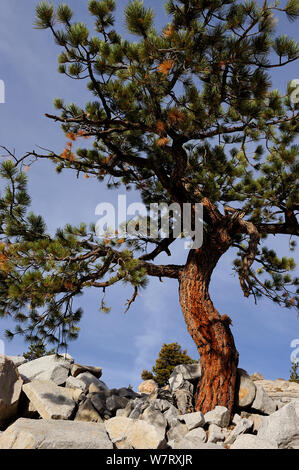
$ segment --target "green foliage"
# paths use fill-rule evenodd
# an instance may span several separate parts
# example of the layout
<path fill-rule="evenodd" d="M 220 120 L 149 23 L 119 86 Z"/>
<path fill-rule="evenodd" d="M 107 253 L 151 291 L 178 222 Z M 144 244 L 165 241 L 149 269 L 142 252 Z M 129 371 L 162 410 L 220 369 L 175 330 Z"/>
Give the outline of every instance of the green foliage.
<path fill-rule="evenodd" d="M 47 350 L 45 345 L 42 343 L 36 343 L 34 344 L 30 344 L 28 349 L 27 351 L 23 353 L 23 357 L 28 361 L 31 361 L 35 359 L 49 355 L 55 354 L 55 349 Z"/>
<path fill-rule="evenodd" d="M 299 363 L 297 361 L 293 361 L 295 362 L 292 362 L 292 366 L 290 370 L 290 376 L 289 380 L 290 382 L 294 382 L 299 384 L 299 375 L 298 371 Z"/>
<path fill-rule="evenodd" d="M 142 379 L 145 380 L 149 380 L 154 379 L 154 376 L 152 372 L 145 370 L 143 370 L 141 376 Z"/>
<path fill-rule="evenodd" d="M 286 13 L 288 17 L 291 21 L 295 21 L 298 18 L 299 14 L 299 1 L 297 0 L 289 0 L 285 8 Z"/>
<path fill-rule="evenodd" d="M 26 215 L 30 200 L 27 194 L 26 177 L 11 160 L 5 160 L 0 167 L 0 175 L 7 184 L 3 196 L 0 200 L 0 224 L 2 236 L 0 242 L 0 317 L 10 316 L 18 323 L 14 331 L 7 330 L 5 334 L 7 339 L 11 339 L 17 334 L 23 335 L 34 348 L 44 339 L 49 343 L 55 344 L 57 349 L 65 347 L 68 342 L 77 338 L 80 330 L 78 326 L 82 316 L 82 309 L 75 306 L 74 299 L 81 295 L 83 288 L 95 286 L 105 288 L 119 282 L 134 286 L 134 293 L 147 285 L 146 271 L 134 257 L 131 251 L 124 249 L 116 259 L 115 248 L 121 246 L 122 240 L 112 239 L 108 246 L 104 240 L 97 245 L 94 226 L 88 228 L 84 223 L 77 227 L 69 225 L 57 230 L 56 236 L 52 237 L 46 233 L 46 227 L 42 218 L 30 212 Z M 101 310 L 106 313 L 110 310 L 102 300 Z M 111 274 L 109 279 L 99 281 L 106 276 L 107 272 Z M 90 250 L 95 250 L 96 256 L 90 256 Z M 116 264 L 117 268 L 110 268 Z"/>
<path fill-rule="evenodd" d="M 53 26 L 55 17 L 54 14 L 54 5 L 46 1 L 42 1 L 37 5 L 36 10 L 36 14 L 35 27 L 38 29 L 46 29 Z"/>
<path fill-rule="evenodd" d="M 143 36 L 147 34 L 153 25 L 154 13 L 152 9 L 145 9 L 143 5 L 143 1 L 137 0 L 132 0 L 126 8 L 125 13 L 126 24 L 129 32 L 138 35 Z"/>
<path fill-rule="evenodd" d="M 178 343 L 174 342 L 169 344 L 163 343 L 161 350 L 155 364 L 152 369 L 152 372 L 144 370 L 141 375 L 143 380 L 153 379 L 160 387 L 165 386 L 175 366 L 182 364 L 192 364 L 198 362 L 187 355 L 187 351 L 182 349 Z"/>
<path fill-rule="evenodd" d="M 73 15 L 73 12 L 68 5 L 63 3 L 58 6 L 56 14 L 56 17 L 58 21 L 64 24 L 69 25 Z"/>
<path fill-rule="evenodd" d="M 87 6 L 95 26 L 73 20 L 73 11 L 64 3 L 55 8 L 52 3 L 43 1 L 37 5 L 35 27 L 49 30 L 59 48 L 59 71 L 71 79 L 85 81 L 91 96 L 86 104 L 68 103 L 58 97 L 53 101 L 60 115 L 48 117 L 60 122 L 67 141 L 61 153 L 50 152 L 44 156 L 54 163 L 58 173 L 66 169 L 74 171 L 76 175 L 106 183 L 109 189 L 137 189 L 148 210 L 151 202 L 205 203 L 204 216 L 205 241 L 216 233 L 220 226 L 212 219 L 219 210 L 222 226 L 227 230 L 236 254 L 233 269 L 238 275 L 245 296 L 266 297 L 288 308 L 297 308 L 299 301 L 298 277 L 294 276 L 295 262 L 293 257 L 281 256 L 268 246 L 269 235 L 290 235 L 290 252 L 295 250 L 294 236 L 298 235 L 299 181 L 298 145 L 299 125 L 299 104 L 292 102 L 293 86 L 282 92 L 271 88 L 271 73 L 299 58 L 298 42 L 284 34 L 278 34 L 275 15 L 286 15 L 292 21 L 298 17 L 299 0 L 290 0 L 286 4 L 235 0 L 169 0 L 166 5 L 169 21 L 161 30 L 155 29 L 153 9 L 146 9 L 140 0 L 127 3 L 124 16 L 128 32 L 136 35 L 132 40 L 121 36 L 114 26 L 116 2 L 112 0 L 90 0 Z M 18 160 L 11 154 L 0 166 L 0 177 L 5 186 L 0 195 L 0 316 L 9 316 L 18 322 L 16 330 L 6 335 L 22 334 L 33 343 L 43 338 L 61 347 L 79 334 L 78 326 L 82 313 L 76 302 L 85 289 L 94 287 L 102 291 L 119 282 L 132 286 L 133 293 L 127 304 L 128 309 L 146 283 L 149 276 L 178 278 L 178 271 L 172 266 L 154 265 L 158 255 L 164 252 L 171 256 L 170 246 L 175 241 L 170 231 L 169 239 L 162 239 L 162 223 L 159 219 L 159 240 L 152 240 L 146 230 L 135 240 L 108 233 L 105 240 L 97 238 L 94 226 L 69 226 L 58 229 L 54 237 L 49 235 L 42 217 L 29 212 L 30 200 L 27 190 L 27 179 L 22 169 L 25 159 Z M 110 310 L 103 298 L 99 308 L 106 313 Z M 39 157 L 33 152 L 28 159 Z"/>

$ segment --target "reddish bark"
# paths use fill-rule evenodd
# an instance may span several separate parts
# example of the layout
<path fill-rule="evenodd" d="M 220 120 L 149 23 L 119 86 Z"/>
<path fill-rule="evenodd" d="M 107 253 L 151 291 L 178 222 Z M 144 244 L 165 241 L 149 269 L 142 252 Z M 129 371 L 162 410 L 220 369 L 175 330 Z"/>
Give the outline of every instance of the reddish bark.
<path fill-rule="evenodd" d="M 202 375 L 197 387 L 195 399 L 196 410 L 205 413 L 211 410 L 217 405 L 226 406 L 231 413 L 235 399 L 235 392 L 238 361 L 238 354 L 230 328 L 230 318 L 226 315 L 221 316 L 214 306 L 209 295 L 209 287 L 211 275 L 219 259 L 232 243 L 227 231 L 219 229 L 210 239 L 205 240 L 204 245 L 199 249 L 190 251 L 186 265 L 179 275 L 179 286 L 180 302 L 187 328 L 195 343 L 199 352 Z"/>

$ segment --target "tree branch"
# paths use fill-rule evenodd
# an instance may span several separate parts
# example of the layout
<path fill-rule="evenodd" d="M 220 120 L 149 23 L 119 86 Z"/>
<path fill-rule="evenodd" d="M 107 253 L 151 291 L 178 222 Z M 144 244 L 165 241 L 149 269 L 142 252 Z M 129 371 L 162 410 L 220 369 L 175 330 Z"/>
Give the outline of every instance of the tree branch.
<path fill-rule="evenodd" d="M 238 217 L 238 224 L 243 227 L 246 232 L 249 236 L 249 241 L 248 248 L 242 258 L 242 266 L 239 272 L 239 278 L 241 287 L 243 291 L 245 297 L 249 296 L 251 291 L 250 286 L 249 280 L 250 274 L 250 269 L 255 259 L 257 252 L 259 242 L 260 238 L 260 235 L 256 227 L 253 223 L 246 221 Z"/>
<path fill-rule="evenodd" d="M 146 269 L 148 275 L 161 278 L 164 277 L 178 279 L 181 271 L 183 270 L 184 266 L 178 265 L 156 265 L 142 261 L 141 263 L 140 261 L 140 266 Z"/>

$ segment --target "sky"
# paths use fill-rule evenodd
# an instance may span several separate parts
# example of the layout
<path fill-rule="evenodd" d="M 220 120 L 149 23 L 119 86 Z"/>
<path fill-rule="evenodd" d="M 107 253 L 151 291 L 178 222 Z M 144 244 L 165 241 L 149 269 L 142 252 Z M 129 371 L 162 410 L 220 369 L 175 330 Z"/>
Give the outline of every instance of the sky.
<path fill-rule="evenodd" d="M 49 32 L 33 29 L 36 0 L 0 0 L 0 78 L 5 84 L 5 103 L 0 104 L 0 144 L 12 150 L 19 156 L 40 146 L 61 153 L 66 140 L 59 126 L 45 117 L 45 113 L 54 113 L 53 100 L 57 96 L 68 102 L 83 104 L 91 98 L 84 83 L 70 80 L 57 72 L 57 56 L 60 51 Z M 198 352 L 187 331 L 179 305 L 177 281 L 164 279 L 163 283 L 152 277 L 147 288 L 141 294 L 125 315 L 125 303 L 132 295 L 131 289 L 116 285 L 107 291 L 106 300 L 111 309 L 110 314 L 102 314 L 99 309 L 101 294 L 96 288 L 80 297 L 79 304 L 84 310 L 79 339 L 69 344 L 69 353 L 80 363 L 103 367 L 103 379 L 110 388 L 132 385 L 136 390 L 141 381 L 140 375 L 143 369 L 151 369 L 163 343 L 178 342 L 194 359 L 198 359 Z M 240 357 L 239 366 L 251 373 L 258 371 L 268 379 L 289 378 L 291 342 L 299 338 L 299 321 L 295 311 L 281 308 L 266 299 L 255 305 L 253 299 L 244 299 L 237 279 L 231 269 L 233 253 L 228 252 L 220 261 L 212 277 L 210 293 L 215 306 L 223 314 L 228 314 L 233 320 L 232 330 Z M 57 175 L 52 164 L 45 160 L 32 165 L 29 174 L 29 186 L 33 211 L 44 216 L 48 229 L 52 233 L 67 223 L 96 222 L 95 209 L 99 202 L 116 203 L 118 192 L 107 190 L 105 186 L 91 179 L 78 178 L 69 170 Z M 0 322 L 0 340 L 4 341 L 6 355 L 22 354 L 28 347 L 19 336 L 9 343 L 4 338 L 4 330 L 13 326 L 9 320 L 3 318 Z M 292 64 L 282 71 L 275 70 L 273 77 L 273 87 L 285 92 L 288 81 L 299 77 L 298 65 Z M 75 12 L 77 21 L 89 21 L 86 0 L 69 0 L 68 3 Z M 162 2 L 158 0 L 146 0 L 144 5 L 153 7 L 156 13 L 156 26 L 160 27 L 167 22 Z M 281 33 L 286 33 L 298 40 L 298 26 L 280 18 L 278 26 Z M 122 12 L 127 1 L 117 0 L 116 29 L 124 35 L 125 30 Z M 276 236 L 273 244 L 279 251 L 279 255 L 288 255 L 288 238 Z M 188 254 L 180 245 L 175 250 L 171 263 L 183 263 Z M 136 193 L 128 193 L 128 203 L 139 199 Z M 161 264 L 170 262 L 165 255 L 160 255 L 157 261 Z M 125 189 L 120 189 L 118 194 L 125 194 Z"/>

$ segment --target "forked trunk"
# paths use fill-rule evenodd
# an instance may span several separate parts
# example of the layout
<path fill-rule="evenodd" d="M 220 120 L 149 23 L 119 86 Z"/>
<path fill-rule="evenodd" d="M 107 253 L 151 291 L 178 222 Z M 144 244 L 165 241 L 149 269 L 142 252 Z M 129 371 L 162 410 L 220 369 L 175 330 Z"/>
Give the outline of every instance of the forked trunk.
<path fill-rule="evenodd" d="M 226 315 L 221 316 L 214 306 L 210 298 L 208 289 L 212 272 L 221 256 L 230 246 L 231 241 L 223 231 L 218 236 L 204 244 L 200 249 L 190 251 L 186 265 L 179 278 L 179 286 L 180 302 L 187 328 L 195 343 L 199 352 L 202 374 L 197 387 L 195 398 L 195 407 L 197 411 L 208 412 L 218 405 L 225 406 L 231 413 L 235 399 L 235 392 L 238 361 L 238 354 L 230 328 L 230 318 Z"/>

